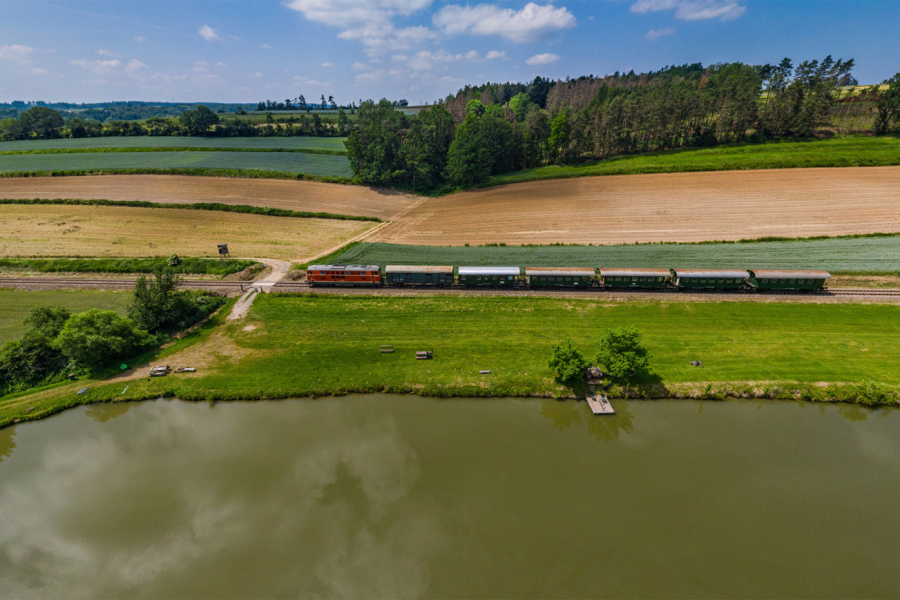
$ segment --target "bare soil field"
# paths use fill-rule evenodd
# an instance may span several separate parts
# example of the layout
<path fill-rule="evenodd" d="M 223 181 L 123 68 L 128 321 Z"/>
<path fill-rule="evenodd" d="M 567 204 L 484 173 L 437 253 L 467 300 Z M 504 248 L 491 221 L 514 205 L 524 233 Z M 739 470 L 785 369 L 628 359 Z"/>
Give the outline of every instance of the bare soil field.
<path fill-rule="evenodd" d="M 97 206 L 0 205 L 0 256 L 49 256 L 132 257 L 167 256 L 175 253 L 186 256 L 216 256 L 218 243 L 228 243 L 233 257 L 260 257 L 287 260 L 306 259 L 337 246 L 379 224 L 371 222 L 346 220 L 285 218 L 235 213 L 186 210 Z"/>
<path fill-rule="evenodd" d="M 160 175 L 101 175 L 91 176 L 20 178 L 0 178 L 0 198 L 13 199 L 25 198 L 134 200 L 164 203 L 216 203 L 261 206 L 299 211 L 323 212 L 359 216 L 371 216 L 389 220 L 417 200 L 417 197 L 393 190 L 303 181 Z"/>
<path fill-rule="evenodd" d="M 825 168 L 611 176 L 531 182 L 483 189 L 424 201 L 396 221 L 373 235 L 368 241 L 429 245 L 504 243 L 517 244 L 577 243 L 612 244 L 671 241 L 680 242 L 757 238 L 769 236 L 800 237 L 900 231 L 900 167 L 873 167 L 869 168 Z"/>

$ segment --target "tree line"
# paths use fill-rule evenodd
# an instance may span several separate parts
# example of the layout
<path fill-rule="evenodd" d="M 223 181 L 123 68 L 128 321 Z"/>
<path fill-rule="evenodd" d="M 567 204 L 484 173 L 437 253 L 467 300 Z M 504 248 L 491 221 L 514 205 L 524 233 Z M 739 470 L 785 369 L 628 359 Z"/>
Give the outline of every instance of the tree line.
<path fill-rule="evenodd" d="M 387 100 L 361 103 L 358 120 L 346 142 L 353 172 L 364 182 L 381 185 L 401 185 L 424 189 L 442 185 L 467 186 L 487 181 L 489 176 L 551 164 L 566 165 L 600 160 L 620 155 L 739 142 L 759 142 L 780 138 L 810 138 L 829 126 L 841 103 L 866 102 L 874 110 L 873 133 L 883 134 L 900 128 L 900 74 L 885 82 L 887 89 L 876 86 L 847 90 L 859 85 L 852 73 L 855 61 L 829 58 L 802 62 L 795 66 L 789 58 L 776 65 L 718 64 L 704 67 L 700 64 L 673 66 L 649 73 L 618 73 L 600 78 L 591 76 L 554 82 L 540 77 L 528 84 L 510 83 L 468 87 L 411 117 L 398 113 Z"/>
<path fill-rule="evenodd" d="M 0 119 L 0 141 L 12 141 L 29 139 L 82 138 L 112 136 L 206 136 L 210 137 L 305 136 L 321 137 L 346 136 L 350 129 L 350 118 L 344 110 L 340 109 L 334 119 L 323 119 L 319 114 L 282 117 L 276 117 L 267 112 L 265 123 L 257 124 L 241 118 L 223 119 L 214 111 L 201 104 L 193 109 L 186 110 L 177 117 L 152 117 L 142 121 L 128 121 L 116 120 L 104 122 L 76 117 L 65 119 L 60 112 L 48 107 L 36 106 L 22 112 L 16 117 Z"/>

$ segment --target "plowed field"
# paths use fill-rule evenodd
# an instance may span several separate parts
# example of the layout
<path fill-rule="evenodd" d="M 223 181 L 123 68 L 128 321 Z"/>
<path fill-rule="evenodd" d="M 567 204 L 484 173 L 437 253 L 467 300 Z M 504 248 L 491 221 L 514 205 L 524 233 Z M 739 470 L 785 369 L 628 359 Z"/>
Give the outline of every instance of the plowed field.
<path fill-rule="evenodd" d="M 168 256 L 174 253 L 192 257 L 216 256 L 218 243 L 228 243 L 232 256 L 301 260 L 328 250 L 343 243 L 377 225 L 371 222 L 345 220 L 285 218 L 235 213 L 172 209 L 156 209 L 101 206 L 3 205 L 0 209 L 0 256 L 63 256 L 130 257 Z"/>
<path fill-rule="evenodd" d="M 532 182 L 491 188 L 426 200 L 377 233 L 368 241 L 429 245 L 503 243 L 512 244 L 587 243 L 612 244 L 640 242 L 730 240 L 771 236 L 794 237 L 900 231 L 900 167 L 874 167 L 870 168 L 825 168 L 613 176 Z"/>
<path fill-rule="evenodd" d="M 156 175 L 109 175 L 102 176 L 18 178 L 0 179 L 0 198 L 18 199 L 22 198 L 135 200 L 165 203 L 190 203 L 211 202 L 271 207 L 300 211 L 325 212 L 350 215 L 373 216 L 387 221 L 419 198 L 391 190 L 303 181 Z"/>

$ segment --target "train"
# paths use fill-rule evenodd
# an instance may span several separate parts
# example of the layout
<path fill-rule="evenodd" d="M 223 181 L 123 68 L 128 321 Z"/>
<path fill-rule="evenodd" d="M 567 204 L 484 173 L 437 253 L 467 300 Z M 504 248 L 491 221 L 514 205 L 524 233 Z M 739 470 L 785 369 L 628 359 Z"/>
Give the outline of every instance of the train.
<path fill-rule="evenodd" d="M 810 291 L 822 290 L 831 275 L 824 270 L 736 269 L 592 268 L 560 267 L 478 266 L 432 266 L 386 265 L 382 271 L 381 265 L 326 264 L 309 266 L 305 275 L 311 286 L 370 287 L 397 287 L 410 286 L 423 287 L 504 288 L 553 290 L 604 289 L 608 290 L 631 289 L 709 290 L 716 291 Z"/>

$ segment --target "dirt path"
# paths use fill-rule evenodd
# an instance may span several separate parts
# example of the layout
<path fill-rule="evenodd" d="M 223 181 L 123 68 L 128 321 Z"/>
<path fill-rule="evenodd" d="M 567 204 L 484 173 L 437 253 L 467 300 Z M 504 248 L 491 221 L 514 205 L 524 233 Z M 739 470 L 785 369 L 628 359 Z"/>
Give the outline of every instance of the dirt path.
<path fill-rule="evenodd" d="M 0 198 L 13 199 L 25 198 L 135 200 L 162 203 L 216 203 L 261 206 L 299 211 L 326 212 L 349 215 L 378 217 L 383 220 L 389 220 L 415 202 L 419 197 L 393 190 L 361 186 L 298 181 L 161 175 L 102 175 L 86 176 L 23 178 L 0 178 Z"/>
<path fill-rule="evenodd" d="M 769 170 L 610 176 L 522 183 L 466 192 L 416 203 L 400 218 L 370 237 L 369 241 L 429 245 L 504 243 L 513 244 L 577 243 L 614 244 L 642 242 L 732 240 L 770 236 L 795 237 L 900 231 L 900 167 L 872 167 Z"/>
<path fill-rule="evenodd" d="M 256 258 L 252 258 L 248 260 L 254 260 L 265 264 L 272 269 L 270 272 L 259 279 L 254 281 L 249 285 L 253 286 L 238 299 L 227 319 L 228 320 L 236 320 L 242 318 L 246 315 L 259 292 L 262 291 L 269 292 L 273 286 L 285 276 L 291 267 L 291 263 L 286 261 L 272 259 Z"/>

